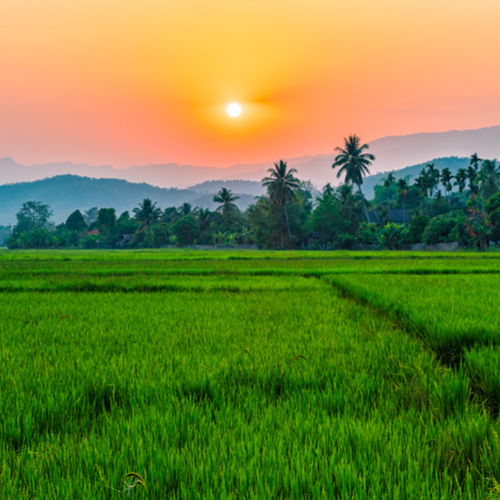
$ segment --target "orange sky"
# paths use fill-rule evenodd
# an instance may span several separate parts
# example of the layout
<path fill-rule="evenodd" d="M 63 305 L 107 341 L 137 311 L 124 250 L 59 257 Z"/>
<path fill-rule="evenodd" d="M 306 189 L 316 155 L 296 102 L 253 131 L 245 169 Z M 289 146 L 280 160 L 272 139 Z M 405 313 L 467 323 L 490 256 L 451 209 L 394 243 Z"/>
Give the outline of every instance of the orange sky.
<path fill-rule="evenodd" d="M 24 164 L 58 161 L 86 162 L 124 167 L 134 164 L 175 162 L 218 166 L 276 160 L 280 158 L 331 152 L 348 133 L 357 133 L 366 141 L 389 135 L 485 127 L 500 124 L 500 0 L 61 0 L 0 0 L 0 157 L 9 156 Z M 241 103 L 244 113 L 237 119 L 228 118 L 224 108 L 232 101 Z"/>

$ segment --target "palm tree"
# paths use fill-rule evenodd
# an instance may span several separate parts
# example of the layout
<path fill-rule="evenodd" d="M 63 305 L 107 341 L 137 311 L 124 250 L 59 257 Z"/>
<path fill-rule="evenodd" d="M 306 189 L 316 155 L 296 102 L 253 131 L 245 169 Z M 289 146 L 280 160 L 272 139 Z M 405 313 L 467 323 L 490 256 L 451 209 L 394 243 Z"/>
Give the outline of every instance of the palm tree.
<path fill-rule="evenodd" d="M 402 196 L 403 208 L 403 222 L 406 223 L 405 199 L 406 197 L 409 185 L 406 179 L 399 179 L 397 183 L 397 192 Z"/>
<path fill-rule="evenodd" d="M 452 184 L 451 182 L 454 177 L 453 176 L 449 168 L 446 167 L 442 169 L 441 176 L 441 182 L 447 192 L 450 192 L 452 189 Z"/>
<path fill-rule="evenodd" d="M 180 209 L 183 216 L 185 216 L 192 212 L 192 205 L 187 202 L 184 202 Z"/>
<path fill-rule="evenodd" d="M 424 199 L 427 195 L 427 188 L 425 180 L 425 174 L 420 173 L 422 174 L 421 175 L 415 179 L 414 185 L 418 190 L 419 201 L 420 207 L 420 215 L 422 215 L 422 199 Z"/>
<path fill-rule="evenodd" d="M 353 191 L 352 185 L 346 184 L 342 184 L 337 187 L 335 194 L 335 197 L 339 203 L 341 207 L 340 214 L 342 218 L 353 222 L 357 220 L 359 207 L 360 197 L 361 197 L 359 193 L 354 194 Z"/>
<path fill-rule="evenodd" d="M 395 177 L 393 173 L 392 172 L 384 179 L 383 180 L 383 184 L 384 186 L 387 190 L 387 200 L 389 200 L 390 189 L 395 180 Z"/>
<path fill-rule="evenodd" d="M 433 195 L 434 189 L 438 187 L 440 175 L 439 169 L 435 168 L 435 164 L 431 163 L 433 164 L 428 164 L 426 165 L 427 169 L 427 173 L 428 187 L 430 192 L 430 196 L 432 199 Z"/>
<path fill-rule="evenodd" d="M 361 187 L 363 181 L 363 177 L 369 173 L 369 167 L 375 159 L 374 155 L 362 152 L 370 148 L 368 144 L 360 145 L 360 138 L 354 134 L 345 139 L 344 137 L 344 148 L 336 147 L 335 150 L 339 153 L 335 158 L 332 168 L 341 167 L 337 174 L 337 179 L 345 173 L 345 183 L 350 184 L 356 184 L 360 193 L 367 221 L 369 223 L 369 217 Z"/>
<path fill-rule="evenodd" d="M 467 172 L 468 186 L 470 194 L 476 196 L 478 192 L 478 185 L 477 180 L 478 174 L 474 166 L 473 165 L 469 165 L 467 169 Z"/>
<path fill-rule="evenodd" d="M 456 173 L 455 177 L 455 181 L 454 186 L 458 186 L 458 190 L 460 194 L 464 191 L 466 185 L 467 177 L 467 171 L 463 168 L 459 168 Z"/>
<path fill-rule="evenodd" d="M 241 198 L 238 196 L 234 196 L 231 190 L 224 187 L 222 187 L 218 193 L 214 196 L 213 201 L 221 204 L 217 209 L 217 211 L 221 211 L 224 216 L 227 213 L 232 211 L 237 210 L 237 206 L 233 202 Z"/>
<path fill-rule="evenodd" d="M 333 196 L 335 192 L 334 188 L 331 185 L 331 183 L 328 183 L 324 186 L 323 191 L 323 196 Z"/>
<path fill-rule="evenodd" d="M 483 161 L 481 170 L 478 176 L 479 186 L 479 193 L 482 195 L 484 199 L 488 199 L 494 194 L 500 191 L 500 169 L 497 165 L 497 159 L 493 160 L 485 160 Z"/>
<path fill-rule="evenodd" d="M 151 242 L 151 226 L 161 218 L 162 212 L 160 208 L 156 206 L 156 202 L 153 203 L 149 198 L 145 198 L 139 206 L 133 209 L 135 221 L 139 222 L 139 231 L 146 231 L 148 235 L 148 238 Z"/>
<path fill-rule="evenodd" d="M 479 166 L 479 162 L 481 162 L 483 160 L 478 157 L 477 153 L 473 153 L 475 154 L 471 155 L 470 163 L 476 172 L 478 172 Z"/>
<path fill-rule="evenodd" d="M 289 238 L 291 234 L 287 209 L 287 203 L 295 198 L 295 190 L 300 187 L 300 181 L 293 175 L 298 172 L 293 168 L 288 169 L 287 163 L 281 159 L 280 161 L 275 163 L 273 168 L 267 169 L 270 175 L 262 179 L 263 186 L 267 188 L 270 200 L 270 201 L 279 206 L 284 208 L 285 215 Z"/>
<path fill-rule="evenodd" d="M 211 213 L 209 209 L 207 208 L 208 209 L 199 208 L 197 211 L 197 216 L 198 222 L 200 226 L 200 229 L 202 232 L 207 230 L 209 228 L 211 220 Z"/>

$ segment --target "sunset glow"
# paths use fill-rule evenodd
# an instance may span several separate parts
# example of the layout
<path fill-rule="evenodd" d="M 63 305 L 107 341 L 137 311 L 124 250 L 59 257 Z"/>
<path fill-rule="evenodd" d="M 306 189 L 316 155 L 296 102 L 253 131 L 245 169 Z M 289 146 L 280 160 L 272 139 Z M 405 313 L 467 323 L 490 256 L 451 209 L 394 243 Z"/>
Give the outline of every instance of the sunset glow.
<path fill-rule="evenodd" d="M 355 132 L 367 141 L 388 135 L 484 127 L 500 124 L 500 57 L 497 37 L 500 2 L 494 0 L 382 0 L 375 2 L 368 0 L 291 2 L 283 0 L 187 0 L 166 2 L 157 0 L 74 0 L 4 0 L 0 8 L 0 46 L 9 50 L 0 50 L 0 156 L 11 156 L 24 164 L 65 161 L 111 164 L 120 168 L 135 164 L 172 162 L 219 166 L 276 160 L 280 158 L 332 152 L 344 136 Z M 229 118 L 225 108 L 234 98 L 245 104 L 238 120 Z"/>
<path fill-rule="evenodd" d="M 240 105 L 236 103 L 232 103 L 228 105 L 227 110 L 227 114 L 232 117 L 234 118 L 240 116 L 242 109 Z"/>

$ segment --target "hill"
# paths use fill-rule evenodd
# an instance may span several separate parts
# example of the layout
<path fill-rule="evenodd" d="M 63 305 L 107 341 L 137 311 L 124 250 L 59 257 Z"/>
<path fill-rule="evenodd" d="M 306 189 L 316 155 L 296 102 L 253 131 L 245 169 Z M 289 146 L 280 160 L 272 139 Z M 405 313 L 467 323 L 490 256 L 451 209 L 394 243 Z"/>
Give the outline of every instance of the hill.
<path fill-rule="evenodd" d="M 137 183 L 147 183 L 157 187 L 169 188 L 173 187 L 184 188 L 208 181 L 244 181 L 259 182 L 267 173 L 267 169 L 273 166 L 272 162 L 248 165 L 236 165 L 225 168 L 185 165 L 171 163 L 140 166 L 135 165 L 125 169 L 116 169 L 108 165 L 98 167 L 85 164 L 73 164 L 69 162 L 27 166 L 16 163 L 12 158 L 2 158 L 0 162 L 0 182 L 7 183 L 31 181 L 66 174 L 99 178 L 115 178 Z M 441 158 L 453 156 L 468 157 L 475 152 L 482 158 L 500 158 L 500 125 L 481 129 L 432 133 L 422 133 L 403 136 L 384 137 L 370 142 L 370 151 L 377 157 L 371 171 L 377 173 L 404 168 L 410 165 L 419 165 L 433 158 Z M 312 181 L 316 186 L 321 186 L 328 182 L 338 183 L 331 166 L 335 158 L 334 147 L 342 144 L 333 144 L 328 148 L 332 153 L 291 158 L 283 158 L 292 167 L 297 168 L 299 179 Z"/>
<path fill-rule="evenodd" d="M 412 183 L 415 178 L 419 176 L 422 169 L 429 163 L 433 163 L 437 169 L 441 170 L 447 167 L 454 175 L 459 168 L 466 168 L 470 163 L 469 158 L 448 157 L 446 158 L 438 158 L 401 169 L 392 171 L 396 179 L 404 178 L 411 175 L 410 183 Z M 389 172 L 383 172 L 372 175 L 366 177 L 362 186 L 363 191 L 367 199 L 370 199 L 374 197 L 374 186 L 378 184 L 381 180 L 385 178 Z"/>
<path fill-rule="evenodd" d="M 209 193 L 218 192 L 223 187 L 229 189 L 234 193 L 247 194 L 255 196 L 262 196 L 266 191 L 261 182 L 254 181 L 234 180 L 214 180 L 212 181 L 208 181 L 188 187 L 189 190 L 204 193 Z"/>
<path fill-rule="evenodd" d="M 173 188 L 168 189 L 156 187 L 145 183 L 132 183 L 124 180 L 114 179 L 97 179 L 72 175 L 63 175 L 37 181 L 3 185 L 0 186 L 0 225 L 15 224 L 15 215 L 19 210 L 22 204 L 27 201 L 39 201 L 50 205 L 54 213 L 54 219 L 56 223 L 62 222 L 76 209 L 83 211 L 93 207 L 114 207 L 118 214 L 127 210 L 131 212 L 144 198 L 149 198 L 158 203 L 161 208 L 183 205 L 184 201 L 200 207 L 214 209 L 218 206 L 212 200 L 215 191 L 201 195 L 199 191 Z M 240 199 L 236 203 L 241 209 L 245 209 L 253 200 L 253 195 L 241 194 Z"/>

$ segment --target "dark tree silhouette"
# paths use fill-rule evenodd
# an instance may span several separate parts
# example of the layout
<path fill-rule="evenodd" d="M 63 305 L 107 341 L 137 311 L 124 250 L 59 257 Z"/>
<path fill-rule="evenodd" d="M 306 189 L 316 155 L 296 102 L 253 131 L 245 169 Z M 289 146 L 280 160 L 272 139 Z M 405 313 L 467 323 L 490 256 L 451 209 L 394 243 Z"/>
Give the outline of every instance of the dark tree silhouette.
<path fill-rule="evenodd" d="M 485 160 L 483 161 L 481 170 L 478 176 L 479 188 L 479 193 L 486 199 L 490 198 L 494 194 L 500 191 L 500 169 L 497 165 L 497 159 L 493 160 Z"/>
<path fill-rule="evenodd" d="M 405 179 L 399 179 L 397 183 L 397 190 L 398 194 L 400 194 L 402 198 L 403 210 L 403 222 L 406 223 L 406 219 L 405 202 L 409 186 L 407 180 Z"/>
<path fill-rule="evenodd" d="M 158 207 L 156 207 L 156 201 L 154 204 L 151 199 L 147 198 L 142 201 L 139 206 L 133 209 L 134 217 L 139 224 L 139 231 L 147 231 L 149 240 L 151 235 L 151 226 L 160 219 L 162 214 L 162 210 Z"/>
<path fill-rule="evenodd" d="M 262 179 L 262 183 L 264 187 L 267 187 L 269 197 L 271 202 L 279 206 L 284 208 L 285 215 L 289 238 L 291 236 L 290 226 L 289 224 L 287 208 L 287 203 L 295 198 L 295 190 L 300 187 L 300 181 L 293 175 L 298 172 L 293 168 L 289 169 L 286 162 L 282 160 L 274 164 L 274 168 L 268 169 L 270 175 Z"/>
<path fill-rule="evenodd" d="M 369 167 L 374 159 L 375 161 L 375 155 L 362 152 L 370 148 L 368 144 L 361 145 L 359 137 L 355 134 L 349 136 L 346 140 L 344 137 L 344 148 L 336 147 L 335 151 L 339 153 L 336 157 L 332 166 L 335 170 L 338 166 L 337 179 L 343 174 L 345 174 L 345 184 L 356 184 L 360 193 L 367 221 L 369 224 L 369 217 L 361 187 L 363 180 L 363 176 L 369 174 Z"/>
<path fill-rule="evenodd" d="M 383 184 L 387 191 L 387 200 L 389 200 L 390 189 L 395 181 L 395 177 L 393 173 L 391 171 L 385 179 L 383 179 Z"/>
<path fill-rule="evenodd" d="M 216 209 L 224 215 L 229 212 L 236 211 L 237 207 L 233 202 L 239 199 L 241 197 L 233 195 L 232 191 L 224 187 L 222 187 L 218 193 L 214 196 L 213 201 L 222 204 Z"/>
<path fill-rule="evenodd" d="M 465 190 L 467 178 L 467 171 L 463 168 L 459 168 L 456 173 L 454 185 L 458 187 L 459 194 L 460 193 L 461 193 Z"/>

